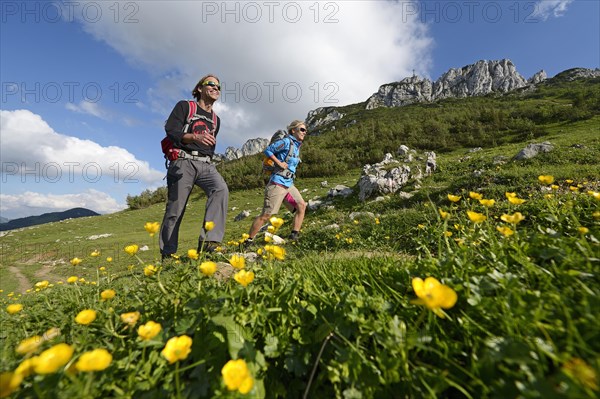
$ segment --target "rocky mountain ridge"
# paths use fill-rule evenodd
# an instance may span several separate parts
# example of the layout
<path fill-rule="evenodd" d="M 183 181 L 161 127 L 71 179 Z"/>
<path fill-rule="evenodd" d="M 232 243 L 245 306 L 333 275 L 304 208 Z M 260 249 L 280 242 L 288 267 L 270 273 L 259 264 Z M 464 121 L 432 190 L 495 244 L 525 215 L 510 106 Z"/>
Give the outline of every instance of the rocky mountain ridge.
<path fill-rule="evenodd" d="M 433 102 L 449 98 L 461 98 L 486 95 L 493 93 L 502 94 L 525 88 L 534 88 L 539 84 L 548 80 L 546 72 L 542 69 L 527 80 L 519 73 L 511 60 L 507 59 L 500 60 L 480 60 L 475 63 L 458 68 L 452 68 L 443 74 L 439 79 L 434 82 L 426 78 L 421 78 L 415 75 L 405 78 L 398 82 L 394 82 L 381 85 L 376 93 L 370 96 L 365 103 L 365 109 L 372 109 L 380 107 L 399 107 L 415 103 Z M 319 108 L 309 111 L 306 120 L 309 131 L 313 134 L 318 134 L 320 129 L 344 117 L 339 107 L 332 106 Z M 240 150 L 229 146 L 224 154 L 217 157 L 226 161 L 232 160 L 262 152 L 270 140 L 263 138 L 255 138 L 247 141 Z M 553 79 L 560 79 L 573 80 L 581 78 L 591 78 L 600 77 L 600 69 L 573 68 L 557 74 Z"/>

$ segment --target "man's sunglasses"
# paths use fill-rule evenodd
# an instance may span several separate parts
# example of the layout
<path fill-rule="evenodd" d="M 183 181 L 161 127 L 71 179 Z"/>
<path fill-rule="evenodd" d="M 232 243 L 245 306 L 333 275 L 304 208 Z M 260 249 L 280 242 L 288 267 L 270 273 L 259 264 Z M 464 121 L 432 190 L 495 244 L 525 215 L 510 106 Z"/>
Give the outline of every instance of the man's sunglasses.
<path fill-rule="evenodd" d="M 211 81 L 206 81 L 202 83 L 202 86 L 209 86 L 213 88 L 215 88 L 220 91 L 221 89 L 220 83 L 219 85 L 218 83 Z"/>

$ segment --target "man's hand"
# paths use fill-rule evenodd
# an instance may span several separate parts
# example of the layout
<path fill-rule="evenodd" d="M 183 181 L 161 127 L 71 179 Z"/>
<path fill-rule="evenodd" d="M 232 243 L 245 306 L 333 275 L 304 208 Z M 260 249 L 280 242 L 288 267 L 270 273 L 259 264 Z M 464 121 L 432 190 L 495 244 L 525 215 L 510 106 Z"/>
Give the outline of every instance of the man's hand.
<path fill-rule="evenodd" d="M 205 132 L 204 132 L 200 134 L 193 134 L 193 141 L 207 146 L 211 146 L 216 145 L 216 139 L 212 134 Z"/>

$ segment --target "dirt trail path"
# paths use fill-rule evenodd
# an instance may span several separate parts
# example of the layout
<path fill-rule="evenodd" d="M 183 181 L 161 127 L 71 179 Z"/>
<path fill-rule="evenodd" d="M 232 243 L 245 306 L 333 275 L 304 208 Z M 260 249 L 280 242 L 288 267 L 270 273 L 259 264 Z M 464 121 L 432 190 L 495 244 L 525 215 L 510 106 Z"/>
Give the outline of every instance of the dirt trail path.
<path fill-rule="evenodd" d="M 31 288 L 32 284 L 26 276 L 22 274 L 18 267 L 13 266 L 9 266 L 8 268 L 9 270 L 17 280 L 18 282 L 18 288 L 15 292 L 25 293 L 27 289 Z"/>

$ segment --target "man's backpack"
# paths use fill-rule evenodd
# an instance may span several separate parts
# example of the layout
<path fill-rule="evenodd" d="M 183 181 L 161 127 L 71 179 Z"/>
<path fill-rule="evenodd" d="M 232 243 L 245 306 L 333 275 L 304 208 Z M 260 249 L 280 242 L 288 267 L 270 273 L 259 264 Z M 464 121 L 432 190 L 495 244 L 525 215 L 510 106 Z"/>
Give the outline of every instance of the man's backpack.
<path fill-rule="evenodd" d="M 284 171 L 269 157 L 264 156 L 262 164 L 264 173 L 270 175 L 273 173 L 281 174 Z M 275 142 L 285 138 L 289 138 L 289 134 L 283 130 L 279 130 L 270 138 L 269 145 Z M 285 163 L 288 163 L 293 154 L 295 149 L 295 145 L 293 140 L 289 139 L 290 144 L 288 152 L 284 160 Z"/>
<path fill-rule="evenodd" d="M 195 133 L 193 132 L 202 133 L 206 131 L 212 134 L 216 131 L 217 121 L 217 115 L 213 110 L 212 115 L 212 120 L 208 120 L 206 117 L 197 114 L 197 105 L 196 101 L 188 100 L 189 108 L 185 124 L 183 130 L 184 133 Z M 161 146 L 165 159 L 165 166 L 168 167 L 168 162 L 173 161 L 179 158 L 180 152 L 183 150 L 176 148 L 172 140 L 166 135 L 161 141 Z M 205 122 L 207 120 L 212 123 L 212 129 L 209 129 Z"/>

